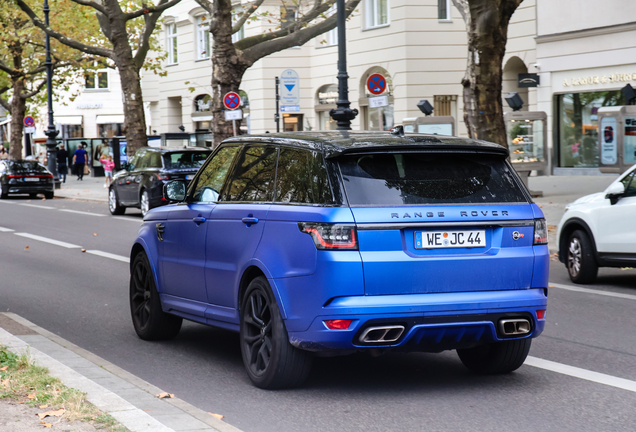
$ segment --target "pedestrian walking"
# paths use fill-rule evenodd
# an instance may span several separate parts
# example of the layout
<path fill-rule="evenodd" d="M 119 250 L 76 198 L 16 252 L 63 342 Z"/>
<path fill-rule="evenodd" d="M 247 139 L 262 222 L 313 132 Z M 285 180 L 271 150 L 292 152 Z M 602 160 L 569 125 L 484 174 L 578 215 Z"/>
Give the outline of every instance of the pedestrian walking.
<path fill-rule="evenodd" d="M 112 180 L 113 171 L 115 164 L 112 159 L 112 155 L 108 155 L 99 160 L 104 167 L 105 179 L 104 188 L 109 188 L 110 184 L 111 184 Z"/>
<path fill-rule="evenodd" d="M 3 144 L 0 144 L 0 160 L 7 160 L 9 159 L 9 155 L 5 148 Z"/>
<path fill-rule="evenodd" d="M 83 180 L 84 171 L 85 165 L 87 161 L 87 152 L 83 149 L 87 144 L 83 140 L 77 150 L 75 150 L 73 158 L 74 169 L 75 169 L 78 176 L 77 180 Z"/>
<path fill-rule="evenodd" d="M 65 183 L 68 171 L 68 161 L 69 153 L 65 148 L 65 144 L 60 144 L 60 147 L 57 152 L 57 156 L 58 172 L 63 183 Z"/>

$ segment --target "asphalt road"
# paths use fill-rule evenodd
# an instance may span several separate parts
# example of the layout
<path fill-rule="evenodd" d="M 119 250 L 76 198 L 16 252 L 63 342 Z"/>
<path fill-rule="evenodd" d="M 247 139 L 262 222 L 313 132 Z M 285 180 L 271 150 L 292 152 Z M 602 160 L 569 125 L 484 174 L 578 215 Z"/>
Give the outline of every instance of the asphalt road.
<path fill-rule="evenodd" d="M 299 390 L 263 391 L 252 386 L 243 370 L 237 334 L 186 322 L 180 335 L 173 341 L 153 343 L 138 340 L 130 322 L 128 303 L 128 266 L 124 261 L 142 219 L 138 213 L 122 217 L 110 217 L 105 204 L 58 199 L 48 200 L 13 199 L 0 202 L 0 310 L 14 312 L 206 411 L 223 414 L 227 422 L 247 432 L 330 431 L 478 431 L 508 430 L 523 431 L 633 431 L 636 423 L 636 270 L 602 269 L 596 285 L 579 287 L 570 282 L 562 264 L 552 261 L 547 325 L 544 334 L 533 342 L 529 361 L 515 373 L 504 376 L 477 376 L 466 371 L 453 351 L 440 354 L 389 354 L 375 358 L 364 355 L 317 359 L 307 384 Z M 34 235 L 64 243 L 55 245 L 36 239 Z"/>

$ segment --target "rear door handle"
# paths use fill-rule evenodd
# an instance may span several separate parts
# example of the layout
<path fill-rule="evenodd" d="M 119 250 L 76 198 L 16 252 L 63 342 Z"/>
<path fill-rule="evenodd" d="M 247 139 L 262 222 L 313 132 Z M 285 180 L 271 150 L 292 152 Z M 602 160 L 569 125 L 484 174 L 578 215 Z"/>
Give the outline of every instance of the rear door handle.
<path fill-rule="evenodd" d="M 193 222 L 197 224 L 198 225 L 206 221 L 206 218 L 201 216 L 198 216 L 193 218 Z"/>
<path fill-rule="evenodd" d="M 244 217 L 246 218 L 242 218 L 242 222 L 246 224 L 247 224 L 248 228 L 251 224 L 255 224 L 258 223 L 259 219 L 255 217 Z"/>

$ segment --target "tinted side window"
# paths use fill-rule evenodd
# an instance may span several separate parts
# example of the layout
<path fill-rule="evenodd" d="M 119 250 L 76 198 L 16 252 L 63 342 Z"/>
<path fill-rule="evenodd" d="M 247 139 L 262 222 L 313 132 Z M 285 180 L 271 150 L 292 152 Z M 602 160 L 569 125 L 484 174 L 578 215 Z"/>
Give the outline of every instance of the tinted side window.
<path fill-rule="evenodd" d="M 253 202 L 272 201 L 275 180 L 277 156 L 278 152 L 275 147 L 263 146 L 250 146 L 244 148 L 239 155 L 228 186 L 224 192 L 224 196 L 220 201 L 249 201 Z"/>
<path fill-rule="evenodd" d="M 219 150 L 205 167 L 199 176 L 191 198 L 198 202 L 211 202 L 218 201 L 218 197 L 230 169 L 235 156 L 239 149 L 236 145 L 229 147 L 224 147 Z"/>
<path fill-rule="evenodd" d="M 148 158 L 147 168 L 162 168 L 162 158 L 160 153 L 153 151 L 152 152 L 148 152 L 148 154 L 149 160 Z"/>
<path fill-rule="evenodd" d="M 636 196 L 636 184 L 634 180 L 634 172 L 632 172 L 632 173 L 621 180 L 621 181 L 625 187 L 625 192 L 624 197 L 627 197 Z"/>
<path fill-rule="evenodd" d="M 281 148 L 277 170 L 276 191 L 276 202 L 287 203 L 330 204 L 334 203 L 322 155 L 317 152 L 299 149 Z"/>
<path fill-rule="evenodd" d="M 140 168 L 141 161 L 146 152 L 145 150 L 141 150 L 137 152 L 136 152 L 129 164 L 130 164 L 130 169 L 132 170 Z"/>

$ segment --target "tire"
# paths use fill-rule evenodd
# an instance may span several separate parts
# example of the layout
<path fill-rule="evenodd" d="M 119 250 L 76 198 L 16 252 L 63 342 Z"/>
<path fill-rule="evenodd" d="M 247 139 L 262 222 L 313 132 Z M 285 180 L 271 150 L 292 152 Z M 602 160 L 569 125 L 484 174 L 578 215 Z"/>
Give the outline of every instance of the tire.
<path fill-rule="evenodd" d="M 45 192 L 44 195 L 45 199 L 49 200 L 54 198 L 54 192 Z"/>
<path fill-rule="evenodd" d="M 581 230 L 576 230 L 571 235 L 568 242 L 568 246 L 566 264 L 569 276 L 572 282 L 579 284 L 586 284 L 593 283 L 596 279 L 598 272 L 598 265 L 594 256 L 594 249 L 591 241 L 587 234 Z"/>
<path fill-rule="evenodd" d="M 261 276 L 253 280 L 249 285 L 242 300 L 240 327 L 240 341 L 242 356 L 245 368 L 250 379 L 255 386 L 264 389 L 276 389 L 297 387 L 303 384 L 309 374 L 313 357 L 311 353 L 293 347 L 289 342 L 288 335 L 277 304 L 266 278 Z"/>
<path fill-rule="evenodd" d="M 1 182 L 0 185 L 0 199 L 4 199 L 8 198 L 8 191 L 3 186 Z"/>
<path fill-rule="evenodd" d="M 29 193 L 29 197 L 32 199 L 37 198 L 37 195 L 39 194 L 35 193 Z"/>
<path fill-rule="evenodd" d="M 462 362 L 470 371 L 480 374 L 502 374 L 509 373 L 517 369 L 524 363 L 529 351 L 531 344 L 531 338 L 526 339 L 498 342 L 467 349 L 458 349 L 457 352 L 459 357 Z"/>
<path fill-rule="evenodd" d="M 140 201 L 140 209 L 143 217 L 144 216 L 145 216 L 151 208 L 149 196 L 148 192 L 144 189 L 141 194 Z"/>
<path fill-rule="evenodd" d="M 116 191 L 113 186 L 109 190 L 109 209 L 112 215 L 121 215 L 125 213 L 126 208 L 119 203 L 118 196 Z"/>
<path fill-rule="evenodd" d="M 141 251 L 134 259 L 131 271 L 130 284 L 130 308 L 134 328 L 138 336 L 144 340 L 163 340 L 175 338 L 180 330 L 182 323 L 182 318 L 163 312 L 151 268 L 145 253 Z"/>

